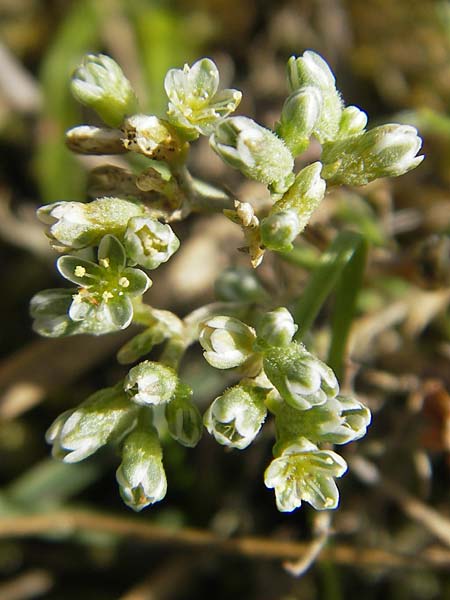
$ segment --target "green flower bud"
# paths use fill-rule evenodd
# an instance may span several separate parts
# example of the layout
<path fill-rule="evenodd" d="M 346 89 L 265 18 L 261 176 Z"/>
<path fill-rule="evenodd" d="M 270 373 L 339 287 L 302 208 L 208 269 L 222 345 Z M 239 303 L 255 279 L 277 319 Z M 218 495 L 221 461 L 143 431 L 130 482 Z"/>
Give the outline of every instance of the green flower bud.
<path fill-rule="evenodd" d="M 298 328 L 294 321 L 290 312 L 285 307 L 279 307 L 263 315 L 260 320 L 256 329 L 258 340 L 269 346 L 275 346 L 282 347 L 290 344 Z"/>
<path fill-rule="evenodd" d="M 51 241 L 52 248 L 65 250 L 82 248 L 98 243 L 101 238 L 108 233 L 118 236 L 123 236 L 130 218 L 144 214 L 144 208 L 136 203 L 118 198 L 107 197 L 98 199 L 88 203 L 74 202 L 58 202 L 40 207 L 37 212 L 39 220 L 50 226 L 47 234 Z"/>
<path fill-rule="evenodd" d="M 342 113 L 339 128 L 338 138 L 341 139 L 349 137 L 353 135 L 360 134 L 365 128 L 367 124 L 367 114 L 355 106 L 347 106 Z"/>
<path fill-rule="evenodd" d="M 274 413 L 277 433 L 277 443 L 274 448 L 274 453 L 279 454 L 287 446 L 301 438 L 305 438 L 316 444 L 322 443 L 345 444 L 363 437 L 371 420 L 370 411 L 361 403 L 352 397 L 338 396 L 334 398 L 328 398 L 326 402 L 319 406 L 315 406 L 306 411 L 299 411 L 281 400 L 271 398 L 269 409 Z"/>
<path fill-rule="evenodd" d="M 62 460 L 67 463 L 74 463 L 83 460 L 111 441 L 120 439 L 133 425 L 137 414 L 136 409 L 129 401 L 124 392 L 115 387 L 101 390 L 91 396 L 76 409 L 67 411 L 58 417 L 47 431 L 46 438 L 47 442 L 53 445 L 52 452 L 53 456 Z"/>
<path fill-rule="evenodd" d="M 159 221 L 150 217 L 137 217 L 131 219 L 128 223 L 124 238 L 124 244 L 128 255 L 134 263 L 142 266 L 147 269 L 155 269 L 161 264 L 167 261 L 179 248 L 180 242 L 169 225 L 160 223 Z"/>
<path fill-rule="evenodd" d="M 166 92 L 169 98 L 168 113 L 168 118 L 171 123 L 182 130 L 189 139 L 195 139 L 199 134 L 210 135 L 218 123 L 236 109 L 240 102 L 242 95 L 239 91 L 232 89 L 225 89 L 218 92 L 219 82 L 219 72 L 214 62 L 209 59 L 205 58 L 197 61 L 190 67 L 186 64 L 183 69 L 172 69 L 168 71 L 164 83 Z"/>
<path fill-rule="evenodd" d="M 318 54 L 312 51 L 305 51 L 301 57 L 292 56 L 288 61 L 287 66 L 287 74 L 288 84 L 291 91 L 295 91 L 305 86 L 311 85 L 322 90 L 335 90 L 335 78 L 330 68 L 324 59 Z"/>
<path fill-rule="evenodd" d="M 228 117 L 218 125 L 210 140 L 211 147 L 226 163 L 242 172 L 245 176 L 263 183 L 269 187 L 274 193 L 284 193 L 293 182 L 294 176 L 292 172 L 294 165 L 293 158 L 283 141 L 271 131 L 259 125 L 248 117 Z"/>
<path fill-rule="evenodd" d="M 215 283 L 215 291 L 216 297 L 220 300 L 232 302 L 260 302 L 268 299 L 268 295 L 262 286 L 255 273 L 254 270 L 238 267 L 230 267 L 221 273 Z"/>
<path fill-rule="evenodd" d="M 116 472 L 116 479 L 119 485 L 121 496 L 126 505 L 136 511 L 140 511 L 144 508 L 163 499 L 167 490 L 167 482 L 162 460 L 162 452 L 157 433 L 153 427 L 149 426 L 145 429 L 141 425 L 125 438 L 122 449 L 122 461 Z"/>
<path fill-rule="evenodd" d="M 178 159 L 186 153 L 187 149 L 187 145 L 183 143 L 173 127 L 167 122 L 153 115 L 148 115 L 136 114 L 126 119 L 122 125 L 123 137 L 123 141 L 125 148 L 131 151 L 143 154 L 147 157 L 155 160 L 171 162 Z"/>
<path fill-rule="evenodd" d="M 294 408 L 301 410 L 307 410 L 314 406 L 324 404 L 328 398 L 335 397 L 339 390 L 338 382 L 331 368 L 307 351 L 303 345 L 295 342 L 286 347 L 271 347 L 264 353 L 264 370 L 267 376 L 284 400 Z"/>
<path fill-rule="evenodd" d="M 191 399 L 192 391 L 190 387 L 181 383 L 177 389 L 173 398 L 166 406 L 165 413 L 169 432 L 173 439 L 185 446 L 190 447 L 195 447 L 198 443 L 202 435 L 203 426 L 200 412 Z"/>
<path fill-rule="evenodd" d="M 347 469 L 347 465 L 343 458 L 334 452 L 326 450 L 320 450 L 312 443 L 302 438 L 295 443 L 287 447 L 280 456 L 274 459 L 266 470 L 264 475 L 265 485 L 269 488 L 275 488 L 277 508 L 282 512 L 290 512 L 301 506 L 302 501 L 308 502 L 315 510 L 333 509 L 337 507 L 339 500 L 339 493 L 333 478 L 342 476 Z"/>
<path fill-rule="evenodd" d="M 253 353 L 253 345 L 256 339 L 255 333 L 253 329 L 234 317 L 226 316 L 216 316 L 206 321 L 202 326 L 199 337 L 199 341 L 205 351 L 203 355 L 208 363 L 212 366 L 219 369 L 226 369 L 236 367 L 243 364 Z"/>
<path fill-rule="evenodd" d="M 261 240 L 264 246 L 274 251 L 292 251 L 293 242 L 300 232 L 304 230 L 312 215 L 323 198 L 326 190 L 326 182 L 320 177 L 322 166 L 321 162 L 315 162 L 301 170 L 297 175 L 293 184 L 280 200 L 273 205 L 268 217 L 262 220 L 260 228 Z"/>
<path fill-rule="evenodd" d="M 416 156 L 422 142 L 415 128 L 407 125 L 388 124 L 377 127 L 362 134 L 324 145 L 322 155 L 323 167 L 322 176 L 332 184 L 364 185 L 380 177 L 401 175 L 418 166 L 425 156 Z"/>
<path fill-rule="evenodd" d="M 119 129 L 101 128 L 93 126 L 82 125 L 69 129 L 66 133 L 66 145 L 72 151 L 77 153 L 93 155 L 108 155 L 125 153 L 126 149 L 123 143 L 122 133 Z"/>
<path fill-rule="evenodd" d="M 306 150 L 309 145 L 309 141 L 321 112 L 323 100 L 319 89 L 312 86 L 307 86 L 294 91 L 287 99 L 284 104 L 282 111 L 279 125 L 277 128 L 277 134 L 283 139 L 293 156 L 297 156 Z"/>
<path fill-rule="evenodd" d="M 145 273 L 139 269 L 127 268 L 125 251 L 121 243 L 113 235 L 107 235 L 102 238 L 98 251 L 98 264 L 76 256 L 65 255 L 57 261 L 57 267 L 62 276 L 79 286 L 78 293 L 74 295 L 69 310 L 69 316 L 72 321 L 83 322 L 84 331 L 97 335 L 126 328 L 131 323 L 133 316 L 133 309 L 131 298 L 142 295 L 151 285 L 151 281 Z"/>
<path fill-rule="evenodd" d="M 338 92 L 335 87 L 335 78 L 326 62 L 317 54 L 311 51 L 306 51 L 301 58 L 291 57 L 288 62 L 287 69 L 288 81 L 289 87 L 292 92 L 308 87 L 314 87 L 319 91 L 322 97 L 322 101 L 320 113 L 315 123 L 312 133 L 321 143 L 335 139 L 338 133 L 339 126 L 343 109 L 343 102 Z"/>
<path fill-rule="evenodd" d="M 124 389 L 129 395 L 131 400 L 137 404 L 144 405 L 155 405 L 164 404 L 170 401 L 173 397 L 178 384 L 178 377 L 175 371 L 171 368 L 156 362 L 148 361 L 143 361 L 130 370 L 124 382 Z"/>
<path fill-rule="evenodd" d="M 120 126 L 125 117 L 137 111 L 137 100 L 131 85 L 116 62 L 111 58 L 102 54 L 95 55 L 89 54 L 84 57 L 81 65 L 77 68 L 72 77 L 71 88 L 72 93 L 79 102 L 94 109 L 106 124 L 112 127 Z"/>
<path fill-rule="evenodd" d="M 243 449 L 250 445 L 259 432 L 266 416 L 267 412 L 264 401 L 268 391 L 250 384 L 241 383 L 227 390 L 220 396 L 213 401 L 204 416 L 204 423 L 208 431 L 220 444 L 239 449 Z"/>

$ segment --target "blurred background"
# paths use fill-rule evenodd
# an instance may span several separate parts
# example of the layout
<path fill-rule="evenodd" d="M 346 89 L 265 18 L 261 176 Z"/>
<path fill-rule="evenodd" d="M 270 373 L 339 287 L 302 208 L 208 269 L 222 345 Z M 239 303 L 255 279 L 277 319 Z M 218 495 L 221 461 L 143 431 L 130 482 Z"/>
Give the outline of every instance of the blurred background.
<path fill-rule="evenodd" d="M 441 0 L 83 0 L 0 0 L 0 242 L 2 275 L 0 349 L 0 600 L 35 598 L 102 600 L 227 599 L 231 597 L 253 600 L 340 600 L 346 598 L 425 600 L 450 598 L 450 395 L 450 310 L 450 2 Z M 309 49 L 317 51 L 330 63 L 345 101 L 367 110 L 371 125 L 392 121 L 416 124 L 424 140 L 425 161 L 418 169 L 396 180 L 380 180 L 360 189 L 339 189 L 327 196 L 302 241 L 305 259 L 302 268 L 268 257 L 259 272 L 268 286 L 299 292 L 322 251 L 341 229 L 358 230 L 370 243 L 369 261 L 352 329 L 346 380 L 374 413 L 367 437 L 345 450 L 351 471 L 340 482 L 340 509 L 325 517 L 305 507 L 291 514 L 277 513 L 271 491 L 264 488 L 262 474 L 270 456 L 270 432 L 244 452 L 227 452 L 206 435 L 194 451 L 167 442 L 164 455 L 170 490 L 165 500 L 134 518 L 120 500 L 113 475 L 119 459 L 111 448 L 76 466 L 52 462 L 43 436 L 52 419 L 99 388 L 114 384 L 125 373 L 115 360 L 116 351 L 131 332 L 95 338 L 39 339 L 32 332 L 27 306 L 33 293 L 62 285 L 54 270 L 55 257 L 34 214 L 37 206 L 58 200 L 86 200 L 86 174 L 103 159 L 72 156 L 64 145 L 64 130 L 76 124 L 95 121 L 69 97 L 68 78 L 84 53 L 103 51 L 118 60 L 138 92 L 143 110 L 158 114 L 165 108 L 163 81 L 166 70 L 208 55 L 218 63 L 223 85 L 243 90 L 244 98 L 238 111 L 272 127 L 286 98 L 285 63 L 289 56 Z M 190 218 L 174 228 L 183 241 L 182 249 L 166 267 L 159 269 L 148 301 L 155 306 L 184 314 L 213 298 L 213 281 L 225 266 L 248 263 L 236 250 L 243 243 L 239 228 L 220 216 Z M 263 190 L 223 165 L 202 138 L 191 152 L 190 167 L 194 175 L 231 188 L 242 201 L 265 196 Z M 205 363 L 195 347 L 183 364 L 183 377 L 192 384 L 203 407 L 226 386 L 226 381 Z M 311 342 L 319 353 L 328 340 L 332 298 L 319 315 Z M 323 544 L 327 549 L 313 562 Z"/>

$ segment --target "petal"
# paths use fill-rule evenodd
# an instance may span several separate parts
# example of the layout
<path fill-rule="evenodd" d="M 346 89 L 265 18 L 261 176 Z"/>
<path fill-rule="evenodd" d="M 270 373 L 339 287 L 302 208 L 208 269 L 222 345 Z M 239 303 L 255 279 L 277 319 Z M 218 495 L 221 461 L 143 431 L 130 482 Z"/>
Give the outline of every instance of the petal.
<path fill-rule="evenodd" d="M 123 271 L 121 275 L 128 281 L 128 284 L 124 291 L 127 295 L 134 297 L 135 296 L 141 295 L 147 291 L 151 287 L 152 283 L 151 279 L 147 276 L 145 272 L 139 269 L 132 268 L 128 268 Z"/>
<path fill-rule="evenodd" d="M 103 275 L 102 270 L 97 264 L 79 257 L 71 255 L 66 255 L 59 258 L 57 262 L 57 268 L 63 277 L 72 282 L 83 287 L 90 287 L 97 284 L 101 280 Z"/>
<path fill-rule="evenodd" d="M 124 329 L 130 325 L 133 317 L 133 308 L 130 299 L 125 295 L 121 296 L 116 296 L 108 302 L 106 308 L 112 322 L 116 326 L 120 329 Z"/>
<path fill-rule="evenodd" d="M 98 250 L 98 260 L 101 265 L 114 271 L 119 272 L 126 266 L 126 255 L 124 247 L 116 237 L 108 234 L 102 238 Z"/>

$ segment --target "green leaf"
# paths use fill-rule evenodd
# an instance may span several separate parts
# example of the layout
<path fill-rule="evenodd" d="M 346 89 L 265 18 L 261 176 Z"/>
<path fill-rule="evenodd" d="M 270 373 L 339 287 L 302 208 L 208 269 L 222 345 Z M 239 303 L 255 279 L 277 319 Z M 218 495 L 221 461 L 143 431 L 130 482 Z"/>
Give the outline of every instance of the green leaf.
<path fill-rule="evenodd" d="M 312 273 L 302 294 L 292 310 L 296 322 L 299 326 L 295 339 L 302 340 L 310 329 L 316 317 L 332 290 L 338 285 L 335 313 L 333 317 L 332 334 L 329 363 L 339 378 L 342 374 L 342 365 L 349 331 L 354 313 L 356 299 L 362 282 L 368 248 L 367 240 L 358 233 L 346 231 L 340 233 L 322 256 L 318 266 Z"/>

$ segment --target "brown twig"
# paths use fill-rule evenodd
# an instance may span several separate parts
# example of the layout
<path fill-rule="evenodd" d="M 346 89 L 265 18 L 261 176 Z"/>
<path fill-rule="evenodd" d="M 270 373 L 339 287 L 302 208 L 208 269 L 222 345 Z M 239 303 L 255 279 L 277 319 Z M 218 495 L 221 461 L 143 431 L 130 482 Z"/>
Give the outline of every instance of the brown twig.
<path fill-rule="evenodd" d="M 56 533 L 69 535 L 82 531 L 101 532 L 128 538 L 133 538 L 145 543 L 161 546 L 192 548 L 227 554 L 233 554 L 255 559 L 277 560 L 298 559 L 308 551 L 310 544 L 306 543 L 247 536 L 237 538 L 225 539 L 211 532 L 195 528 L 169 529 L 140 520 L 102 514 L 91 511 L 70 510 L 46 514 L 22 515 L 0 519 L 0 538 L 32 537 L 50 533 Z M 406 568 L 417 568 L 429 565 L 435 568 L 450 568 L 450 551 L 441 547 L 432 547 L 423 551 L 419 557 L 394 552 L 379 548 L 358 547 L 342 544 L 337 544 L 324 549 L 318 560 L 332 561 L 338 564 L 363 567 Z"/>

